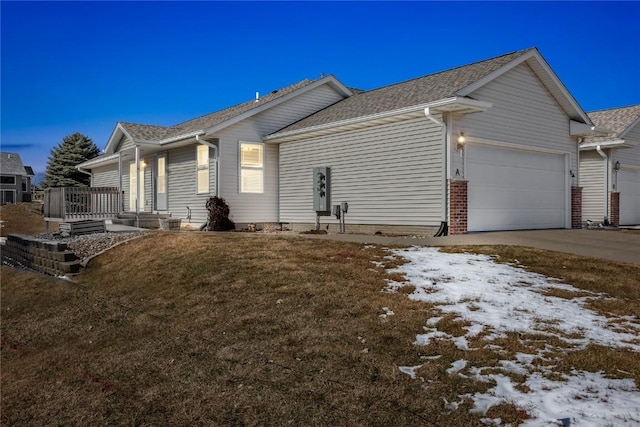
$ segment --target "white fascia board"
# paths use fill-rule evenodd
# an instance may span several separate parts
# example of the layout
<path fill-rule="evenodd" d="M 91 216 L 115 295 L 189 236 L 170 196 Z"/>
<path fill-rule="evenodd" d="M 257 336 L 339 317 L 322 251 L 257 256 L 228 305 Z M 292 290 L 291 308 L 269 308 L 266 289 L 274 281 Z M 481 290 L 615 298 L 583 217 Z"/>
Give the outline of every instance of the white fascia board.
<path fill-rule="evenodd" d="M 114 153 L 116 148 L 115 144 L 117 144 L 121 138 L 117 136 L 119 133 L 127 137 L 128 139 L 133 140 L 131 136 L 123 127 L 120 122 L 117 122 L 116 126 L 113 131 L 109 139 L 105 148 L 105 153 Z"/>
<path fill-rule="evenodd" d="M 93 167 L 109 164 L 115 162 L 119 158 L 119 154 L 117 153 L 115 154 L 98 156 L 98 157 L 88 160 L 80 164 L 76 165 L 76 168 L 81 168 L 90 169 Z"/>
<path fill-rule="evenodd" d="M 581 118 L 585 124 L 593 125 L 590 119 L 557 76 L 536 48 L 515 59 L 507 64 L 468 86 L 455 93 L 464 96 L 468 96 L 469 94 L 522 63 L 531 59 L 535 60 L 544 71 L 553 83 L 556 89 L 566 100 L 574 111 L 570 112 Z"/>
<path fill-rule="evenodd" d="M 493 103 L 475 100 L 470 98 L 452 97 L 432 102 L 425 104 L 417 105 L 361 117 L 334 122 L 286 132 L 273 134 L 263 137 L 263 141 L 271 141 L 303 134 L 362 123 L 410 113 L 418 112 L 422 113 L 425 108 L 430 108 L 431 112 L 438 113 L 450 111 L 456 106 L 473 108 L 477 111 L 483 111 L 492 107 Z"/>
<path fill-rule="evenodd" d="M 200 130 L 185 134 L 184 134 L 169 138 L 155 142 L 154 141 L 154 145 L 159 145 L 161 146 L 180 141 L 191 138 L 195 138 L 197 136 L 205 134 L 205 130 Z"/>
<path fill-rule="evenodd" d="M 603 141 L 599 141 L 584 143 L 580 144 L 579 149 L 581 151 L 596 150 L 599 145 L 602 148 L 620 148 L 628 146 L 632 146 L 635 145 L 631 143 L 622 139 L 617 139 L 613 140 Z"/>
<path fill-rule="evenodd" d="M 590 125 L 572 120 L 570 120 L 570 135 L 573 136 L 601 135 L 607 135 L 612 132 L 608 129 L 604 128 Z"/>
<path fill-rule="evenodd" d="M 210 135 L 232 125 L 282 103 L 316 88 L 324 84 L 328 84 L 343 94 L 345 98 L 353 95 L 353 92 L 345 86 L 332 75 L 331 75 L 315 81 L 286 95 L 270 101 L 221 123 L 208 128 L 204 129 L 204 135 Z"/>

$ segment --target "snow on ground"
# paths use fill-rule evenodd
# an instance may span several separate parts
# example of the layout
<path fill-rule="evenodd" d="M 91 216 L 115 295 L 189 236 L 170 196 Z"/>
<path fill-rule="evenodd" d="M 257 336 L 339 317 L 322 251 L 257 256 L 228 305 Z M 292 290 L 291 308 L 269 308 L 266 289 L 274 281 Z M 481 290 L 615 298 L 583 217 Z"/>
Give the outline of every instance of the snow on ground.
<path fill-rule="evenodd" d="M 604 296 L 589 293 L 538 274 L 528 272 L 516 266 L 496 263 L 489 256 L 470 254 L 453 254 L 441 253 L 435 248 L 414 248 L 393 251 L 394 255 L 405 258 L 408 263 L 388 271 L 403 274 L 415 290 L 408 298 L 436 304 L 443 313 L 452 313 L 471 324 L 464 336 L 454 337 L 436 328 L 440 318 L 432 318 L 426 322 L 425 333 L 417 335 L 416 344 L 426 345 L 432 340 L 449 339 L 460 349 L 469 350 L 468 339 L 482 333 L 489 343 L 507 332 L 533 333 L 560 339 L 571 349 L 579 350 L 590 344 L 630 349 L 640 354 L 640 321 L 632 317 L 605 317 L 583 307 L 587 300 Z M 533 354 L 519 353 L 514 360 L 502 360 L 500 368 L 505 374 L 511 372 L 526 376 L 525 387 L 516 388 L 517 384 L 507 375 L 497 374 L 494 366 L 489 374 L 484 367 L 470 366 L 466 360 L 454 361 L 448 371 L 449 375 L 460 375 L 495 384 L 488 392 L 459 396 L 460 402 L 471 397 L 475 403 L 474 411 L 485 413 L 492 406 L 507 402 L 527 410 L 531 418 L 523 426 L 573 425 L 580 426 L 640 426 L 640 393 L 633 379 L 606 379 L 602 374 L 575 370 L 570 374 L 562 374 L 564 381 L 555 381 L 544 377 L 550 368 L 534 364 L 537 359 L 547 360 L 546 355 L 557 350 L 547 343 L 545 349 Z M 554 289 L 586 295 L 570 299 L 544 295 Z M 414 378 L 419 365 L 399 369 Z M 387 291 L 394 291 L 405 284 L 390 281 Z M 501 425 L 500 420 L 486 420 L 486 424 Z"/>

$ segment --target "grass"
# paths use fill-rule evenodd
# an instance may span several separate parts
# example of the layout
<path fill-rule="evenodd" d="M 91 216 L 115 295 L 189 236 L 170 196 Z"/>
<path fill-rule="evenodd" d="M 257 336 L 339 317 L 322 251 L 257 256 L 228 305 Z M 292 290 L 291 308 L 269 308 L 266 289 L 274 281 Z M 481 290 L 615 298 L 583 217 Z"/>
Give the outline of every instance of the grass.
<path fill-rule="evenodd" d="M 4 425 L 287 425 L 397 425 L 480 426 L 482 415 L 469 413 L 471 401 L 463 401 L 458 410 L 449 409 L 446 402 L 458 401 L 458 395 L 487 390 L 493 385 L 446 373 L 454 360 L 467 359 L 472 366 L 497 366 L 505 354 L 488 348 L 465 352 L 444 339 L 419 348 L 413 344 L 428 318 L 440 315 L 437 307 L 407 299 L 405 287 L 396 293 L 381 292 L 390 277 L 383 268 L 403 263 L 380 248 L 322 240 L 239 233 L 220 234 L 156 233 L 122 245 L 100 256 L 72 282 L 2 267 L 1 312 L 2 412 L 0 422 Z M 524 248 L 483 247 L 462 249 L 495 254 L 505 263 L 516 259 L 531 270 L 549 274 L 586 291 L 603 292 L 625 304 L 595 307 L 601 311 L 636 313 L 640 303 L 637 291 L 640 268 Z M 558 352 L 557 372 L 575 369 L 603 371 L 611 376 L 630 375 L 640 384 L 640 367 L 636 353 L 593 346 L 579 352 Z M 490 415 L 516 425 L 528 417 L 522 409 L 506 403 L 491 409 Z M 537 344 L 535 335 L 525 341 L 516 334 L 501 339 L 500 346 L 515 354 Z M 465 325 L 453 316 L 443 316 L 437 327 L 455 336 L 463 335 Z M 422 365 L 415 380 L 400 372 L 398 367 Z M 389 306 L 395 315 L 381 317 Z M 481 336 L 470 347 L 482 345 Z M 539 338 L 540 347 L 549 337 Z"/>
<path fill-rule="evenodd" d="M 0 205 L 0 236 L 6 236 L 7 234 L 14 233 L 33 235 L 39 234 L 44 232 L 44 222 L 41 211 L 42 207 L 42 203 L 35 202 L 31 203 L 21 203 Z M 58 224 L 51 222 L 49 229 L 51 231 L 58 231 Z"/>

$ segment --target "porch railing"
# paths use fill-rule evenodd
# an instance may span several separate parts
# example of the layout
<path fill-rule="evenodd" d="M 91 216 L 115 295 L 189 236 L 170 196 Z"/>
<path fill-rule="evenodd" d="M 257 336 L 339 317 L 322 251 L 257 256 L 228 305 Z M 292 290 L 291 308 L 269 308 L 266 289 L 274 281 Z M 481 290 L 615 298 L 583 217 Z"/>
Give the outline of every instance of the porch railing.
<path fill-rule="evenodd" d="M 121 205 L 120 198 L 120 193 L 117 187 L 62 187 L 58 188 L 50 188 L 45 190 L 43 211 L 45 220 L 50 221 L 60 221 L 58 222 L 91 219 L 104 219 L 115 218 L 120 212 Z"/>

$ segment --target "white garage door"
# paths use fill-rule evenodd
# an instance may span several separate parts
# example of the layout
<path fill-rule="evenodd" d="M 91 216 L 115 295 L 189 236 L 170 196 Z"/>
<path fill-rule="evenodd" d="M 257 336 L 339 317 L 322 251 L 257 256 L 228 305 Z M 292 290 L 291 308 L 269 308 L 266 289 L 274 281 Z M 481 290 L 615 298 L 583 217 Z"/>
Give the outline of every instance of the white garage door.
<path fill-rule="evenodd" d="M 483 231 L 529 229 L 566 228 L 567 219 L 567 180 L 568 174 L 564 155 L 542 153 L 477 145 L 469 145 L 466 149 L 466 177 L 468 181 L 468 231 Z"/>
<path fill-rule="evenodd" d="M 640 224 L 640 171 L 635 170 L 621 169 L 618 173 L 618 189 L 620 193 L 620 225 L 636 225 Z"/>

